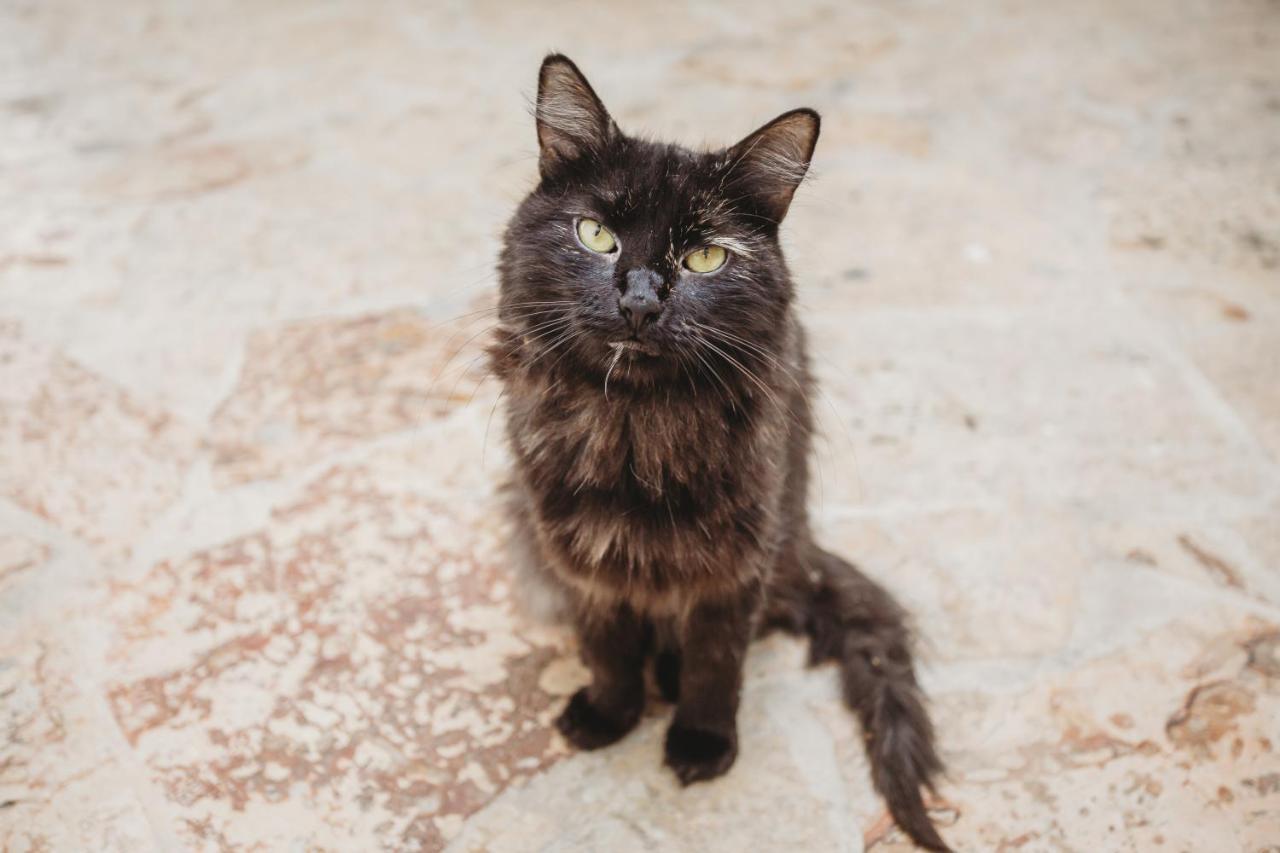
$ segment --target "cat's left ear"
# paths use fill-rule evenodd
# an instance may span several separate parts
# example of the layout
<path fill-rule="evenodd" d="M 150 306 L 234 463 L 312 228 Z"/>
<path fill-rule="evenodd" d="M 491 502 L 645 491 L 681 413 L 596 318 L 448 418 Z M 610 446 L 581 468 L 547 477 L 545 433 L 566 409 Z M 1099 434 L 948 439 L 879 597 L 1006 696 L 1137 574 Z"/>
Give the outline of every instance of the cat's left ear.
<path fill-rule="evenodd" d="M 602 149 L 619 130 L 585 77 L 571 60 L 561 54 L 552 54 L 545 59 L 540 69 L 536 113 L 537 131 L 540 149 L 539 168 L 544 178 L 555 171 L 558 166 Z"/>
<path fill-rule="evenodd" d="M 816 111 L 805 107 L 782 114 L 749 135 L 727 152 L 727 164 L 732 181 L 758 200 L 765 214 L 775 222 L 780 224 L 788 211 L 793 195 L 806 174 L 819 136 L 820 118 Z"/>

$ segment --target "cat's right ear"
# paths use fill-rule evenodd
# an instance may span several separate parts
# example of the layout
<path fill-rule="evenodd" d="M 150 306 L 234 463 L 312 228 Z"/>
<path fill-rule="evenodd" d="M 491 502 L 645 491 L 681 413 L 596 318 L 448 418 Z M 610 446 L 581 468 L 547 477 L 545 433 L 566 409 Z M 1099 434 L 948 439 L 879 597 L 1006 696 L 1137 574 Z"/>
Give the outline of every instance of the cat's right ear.
<path fill-rule="evenodd" d="M 535 115 L 540 152 L 539 169 L 544 178 L 554 172 L 561 165 L 602 149 L 619 130 L 586 79 L 573 62 L 563 55 L 551 54 L 543 61 L 540 71 Z"/>

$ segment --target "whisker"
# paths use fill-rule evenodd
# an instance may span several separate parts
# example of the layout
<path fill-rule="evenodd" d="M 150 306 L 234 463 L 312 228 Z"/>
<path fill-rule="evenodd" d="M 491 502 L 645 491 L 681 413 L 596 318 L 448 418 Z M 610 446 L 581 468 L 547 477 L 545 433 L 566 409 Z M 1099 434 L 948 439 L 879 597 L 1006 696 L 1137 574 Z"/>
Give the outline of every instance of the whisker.
<path fill-rule="evenodd" d="M 737 345 L 754 351 L 774 364 L 785 373 L 793 385 L 803 394 L 814 392 L 824 403 L 838 425 L 854 464 L 854 476 L 860 494 L 862 486 L 857 446 L 848 424 L 840 414 L 833 401 L 818 382 L 812 381 L 803 384 L 773 355 L 757 345 L 723 329 L 717 329 L 701 324 L 695 323 L 700 329 L 715 336 L 727 345 L 732 346 L 730 339 Z M 811 421 L 810 432 L 815 440 L 825 444 L 829 452 L 833 449 L 832 440 L 825 430 L 819 429 Z M 818 477 L 820 496 L 820 502 L 825 500 L 825 479 L 822 465 L 815 465 L 814 469 Z M 799 425 L 798 416 L 795 421 Z"/>
<path fill-rule="evenodd" d="M 833 401 L 820 384 L 814 381 L 803 384 L 787 370 L 788 377 L 794 386 L 803 393 L 810 391 L 815 392 L 822 400 L 840 427 L 850 451 L 854 455 L 855 465 L 857 455 L 856 444 L 847 424 L 841 416 Z M 757 345 L 727 331 L 697 324 L 703 330 L 718 336 L 723 340 L 727 338 L 744 347 L 750 348 L 784 369 L 777 358 Z M 830 441 L 825 432 L 815 430 L 815 434 L 825 441 Z"/>
<path fill-rule="evenodd" d="M 704 340 L 704 344 L 714 352 L 718 354 L 741 372 L 781 411 L 786 411 L 774 392 L 766 386 L 758 376 L 737 360 L 709 340 Z"/>
<path fill-rule="evenodd" d="M 465 318 L 482 314 L 497 312 L 509 308 L 538 307 L 545 306 L 570 305 L 575 304 L 574 300 L 540 300 L 515 303 L 498 304 L 462 313 L 441 321 L 435 325 L 445 325 Z"/>
<path fill-rule="evenodd" d="M 500 403 L 507 392 L 505 385 L 495 400 L 488 417 L 482 442 L 482 470 L 486 463 L 487 445 L 487 441 L 493 417 Z"/>
<path fill-rule="evenodd" d="M 733 396 L 728 386 L 723 379 L 710 363 L 705 359 L 701 352 L 695 347 L 691 352 L 708 370 L 723 390 L 726 402 L 733 406 Z M 705 339 L 699 337 L 695 335 L 695 342 L 706 344 Z"/>
<path fill-rule="evenodd" d="M 741 372 L 746 378 L 750 379 L 766 398 L 780 413 L 785 415 L 798 427 L 802 428 L 805 426 L 791 407 L 783 405 L 775 393 L 764 384 L 762 380 L 740 362 L 709 341 L 704 338 L 702 343 L 718 354 Z"/>
<path fill-rule="evenodd" d="M 465 342 L 454 350 L 438 370 L 428 390 L 428 397 L 434 390 L 436 385 L 450 367 L 455 359 L 478 337 L 499 327 L 503 324 L 499 322 L 490 325 L 469 337 Z M 453 397 L 461 380 L 476 362 L 488 354 L 482 351 L 467 363 L 457 377 L 449 393 L 449 398 Z M 568 318 L 559 317 L 537 324 L 530 330 L 546 329 L 560 323 L 568 323 Z M 535 340 L 541 335 L 537 335 L 530 339 Z"/>
<path fill-rule="evenodd" d="M 578 337 L 582 334 L 578 329 L 570 328 L 553 342 L 547 345 L 545 349 L 539 353 L 526 365 L 526 369 L 530 368 L 543 358 L 549 353 L 565 343 Z M 559 363 L 559 358 L 552 364 L 552 368 Z"/>
<path fill-rule="evenodd" d="M 513 320 L 524 320 L 543 315 L 554 313 L 553 308 L 547 308 L 537 311 L 529 311 L 516 316 Z M 444 343 L 447 347 L 459 334 L 465 333 L 466 329 L 465 327 L 455 330 Z M 494 323 L 479 332 L 466 342 L 468 343 L 488 329 L 499 325 L 505 321 L 500 318 Z M 463 317 L 476 315 L 490 312 L 498 309 L 484 309 L 480 311 L 473 312 L 469 315 L 462 315 Z M 432 328 L 439 328 L 445 324 L 455 322 L 453 321 L 444 321 L 446 322 Z M 569 301 L 564 304 L 574 304 Z"/>
<path fill-rule="evenodd" d="M 556 304 L 552 303 L 542 306 L 535 303 L 521 303 L 511 307 L 531 307 L 540 309 L 521 312 L 508 319 L 492 316 L 501 309 L 500 305 L 463 314 L 428 327 L 429 332 L 454 324 L 458 326 L 445 341 L 445 347 L 449 345 L 460 336 L 467 333 L 477 317 L 484 315 L 483 319 L 488 324 L 464 343 L 463 347 L 472 340 L 485 332 L 506 322 L 516 322 L 529 320 L 555 313 Z M 575 304 L 567 301 L 563 305 Z"/>
<path fill-rule="evenodd" d="M 549 374 L 553 372 L 556 366 L 572 351 L 571 348 L 566 348 L 564 352 L 553 362 L 548 366 L 547 370 Z M 570 342 L 585 337 L 585 333 L 579 331 Z M 560 380 L 558 377 L 554 382 L 552 388 L 560 384 Z"/>
<path fill-rule="evenodd" d="M 604 379 L 604 397 L 606 402 L 608 402 L 608 386 L 610 377 L 612 372 L 618 363 L 622 355 L 623 350 L 621 346 L 615 346 L 613 357 L 606 372 Z"/>
<path fill-rule="evenodd" d="M 677 361 L 689 384 L 691 392 L 696 396 L 697 390 L 685 356 L 687 355 L 681 347 L 675 350 Z"/>
<path fill-rule="evenodd" d="M 796 377 L 791 369 L 772 353 L 753 343 L 726 331 L 703 325 L 694 321 L 694 325 L 702 331 L 715 337 L 718 341 L 731 348 L 740 351 L 744 356 L 755 355 L 767 361 L 772 367 L 774 371 L 782 374 L 801 394 L 805 394 L 806 388 Z"/>

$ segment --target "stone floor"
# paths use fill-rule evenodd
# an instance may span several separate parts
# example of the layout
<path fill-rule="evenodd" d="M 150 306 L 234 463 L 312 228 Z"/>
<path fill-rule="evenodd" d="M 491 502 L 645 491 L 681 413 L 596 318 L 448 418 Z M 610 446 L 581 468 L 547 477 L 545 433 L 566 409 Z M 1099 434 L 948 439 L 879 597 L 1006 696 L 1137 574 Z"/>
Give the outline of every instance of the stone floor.
<path fill-rule="evenodd" d="M 624 127 L 725 144 L 785 108 L 808 103 L 825 114 L 813 181 L 801 191 L 785 231 L 826 392 L 813 509 L 825 542 L 860 561 L 913 608 L 949 774 L 934 808 L 959 850 L 1275 851 L 1280 843 L 1280 3 L 1270 0 L 925 3 L 565 4 L 291 2 L 184 4 L 2 0 L 0 15 L 0 844 L 4 850 L 905 850 L 869 786 L 855 725 L 838 703 L 831 670 L 805 671 L 797 642 L 768 639 L 750 657 L 740 763 L 727 779 L 681 792 L 660 766 L 661 705 L 625 743 L 599 754 L 570 755 L 548 723 L 584 675 L 568 635 L 520 616 L 505 568 L 494 487 L 504 468 L 496 390 L 482 370 L 497 234 L 536 171 L 528 104 L 540 55 L 558 47 L 582 63 Z"/>

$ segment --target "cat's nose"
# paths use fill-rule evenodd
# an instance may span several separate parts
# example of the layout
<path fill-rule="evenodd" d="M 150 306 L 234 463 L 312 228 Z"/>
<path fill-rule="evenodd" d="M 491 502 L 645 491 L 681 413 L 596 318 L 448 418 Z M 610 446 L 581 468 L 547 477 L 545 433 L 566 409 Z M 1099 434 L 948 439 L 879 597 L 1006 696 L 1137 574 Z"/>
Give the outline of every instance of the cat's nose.
<path fill-rule="evenodd" d="M 656 320 L 662 309 L 662 303 L 659 294 L 663 278 L 657 273 L 649 269 L 641 268 L 628 271 L 626 275 L 626 287 L 619 300 L 619 312 L 630 327 L 633 334 L 637 334 L 648 325 Z"/>

